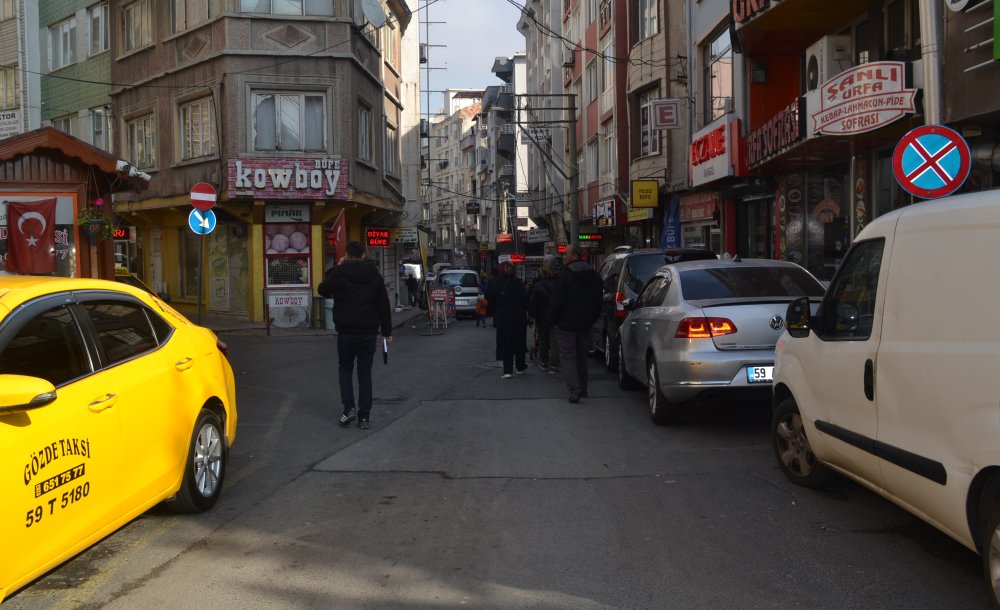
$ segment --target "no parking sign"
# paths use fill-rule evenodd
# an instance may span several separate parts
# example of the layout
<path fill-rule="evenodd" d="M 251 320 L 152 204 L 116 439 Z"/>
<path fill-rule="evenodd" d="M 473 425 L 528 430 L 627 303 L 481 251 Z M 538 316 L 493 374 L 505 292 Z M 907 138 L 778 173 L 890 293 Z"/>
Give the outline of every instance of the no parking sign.
<path fill-rule="evenodd" d="M 893 156 L 893 169 L 895 177 L 902 188 L 912 195 L 926 199 L 942 197 L 950 194 L 959 188 L 968 177 L 971 166 L 971 155 L 968 145 L 962 136 L 950 128 L 940 125 L 925 125 L 917 128 L 905 134 L 896 147 Z"/>

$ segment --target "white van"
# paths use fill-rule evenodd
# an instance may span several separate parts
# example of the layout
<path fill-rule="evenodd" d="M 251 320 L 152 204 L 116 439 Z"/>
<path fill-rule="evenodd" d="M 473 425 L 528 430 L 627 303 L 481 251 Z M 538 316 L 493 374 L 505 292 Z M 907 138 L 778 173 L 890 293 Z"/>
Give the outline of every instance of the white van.
<path fill-rule="evenodd" d="M 1000 190 L 949 197 L 915 204 L 876 219 L 859 234 L 830 284 L 818 311 L 813 313 L 804 298 L 790 304 L 786 317 L 787 331 L 777 343 L 774 375 L 772 437 L 777 461 L 790 481 L 808 487 L 820 486 L 831 471 L 843 474 L 899 505 L 981 555 L 993 603 L 1000 604 L 997 586 L 1000 581 L 1000 323 Z"/>

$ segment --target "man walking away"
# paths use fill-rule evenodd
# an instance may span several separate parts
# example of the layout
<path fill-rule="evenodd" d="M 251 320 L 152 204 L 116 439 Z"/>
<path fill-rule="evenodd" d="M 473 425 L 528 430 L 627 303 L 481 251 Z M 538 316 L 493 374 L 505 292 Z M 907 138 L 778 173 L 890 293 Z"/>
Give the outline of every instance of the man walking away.
<path fill-rule="evenodd" d="M 559 371 L 558 343 L 553 341 L 555 334 L 551 317 L 551 307 L 556 281 L 556 266 L 557 258 L 553 255 L 545 255 L 538 278 L 534 285 L 531 295 L 532 307 L 539 341 L 538 352 L 539 368 L 554 373 Z"/>
<path fill-rule="evenodd" d="M 337 332 L 337 341 L 339 382 L 343 412 L 339 421 L 340 426 L 347 426 L 357 417 L 359 428 L 368 429 L 372 404 L 372 371 L 378 330 L 386 341 L 391 344 L 391 310 L 383 278 L 373 263 L 364 259 L 364 249 L 360 242 L 352 241 L 346 245 L 346 254 L 328 271 L 317 290 L 321 296 L 334 299 L 333 318 Z M 357 403 L 354 396 L 353 371 L 356 360 L 357 366 L 358 388 Z"/>
<path fill-rule="evenodd" d="M 408 303 L 411 307 L 417 304 L 418 292 L 418 282 L 411 272 L 406 279 L 406 285 L 408 293 Z"/>
<path fill-rule="evenodd" d="M 579 245 L 573 244 L 566 247 L 563 259 L 564 266 L 557 276 L 552 302 L 552 323 L 558 327 L 559 350 L 565 381 L 570 392 L 569 403 L 578 403 L 580 398 L 587 396 L 587 376 L 588 368 L 587 355 L 591 340 L 591 328 L 600 316 L 602 301 L 602 290 L 600 276 L 582 258 L 583 252 Z"/>

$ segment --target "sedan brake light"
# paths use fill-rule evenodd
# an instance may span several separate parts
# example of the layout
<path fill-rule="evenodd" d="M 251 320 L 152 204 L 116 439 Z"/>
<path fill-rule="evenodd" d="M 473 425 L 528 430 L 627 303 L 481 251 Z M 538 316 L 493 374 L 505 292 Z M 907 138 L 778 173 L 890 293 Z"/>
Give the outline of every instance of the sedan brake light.
<path fill-rule="evenodd" d="M 615 311 L 616 318 L 624 318 L 627 313 L 624 306 L 624 302 L 626 298 L 625 294 L 619 291 L 615 293 L 615 301 L 616 313 Z"/>
<path fill-rule="evenodd" d="M 726 318 L 708 317 L 693 317 L 681 320 L 677 327 L 675 334 L 675 338 L 689 339 L 700 338 L 710 338 L 722 336 L 735 333 L 737 329 L 732 321 Z"/>

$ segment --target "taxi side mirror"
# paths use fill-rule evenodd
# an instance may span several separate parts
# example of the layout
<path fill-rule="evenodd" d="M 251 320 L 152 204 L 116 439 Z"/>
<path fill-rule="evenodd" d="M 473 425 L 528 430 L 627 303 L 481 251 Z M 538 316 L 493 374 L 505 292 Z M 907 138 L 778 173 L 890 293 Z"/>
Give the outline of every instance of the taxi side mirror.
<path fill-rule="evenodd" d="M 42 407 L 54 401 L 57 397 L 54 385 L 50 382 L 42 378 L 21 375 L 3 374 L 0 378 L 0 415 L 22 412 Z"/>
<path fill-rule="evenodd" d="M 804 338 L 809 335 L 811 327 L 811 317 L 810 302 L 808 297 L 802 297 L 790 303 L 786 312 L 786 326 L 789 336 L 797 338 Z"/>

